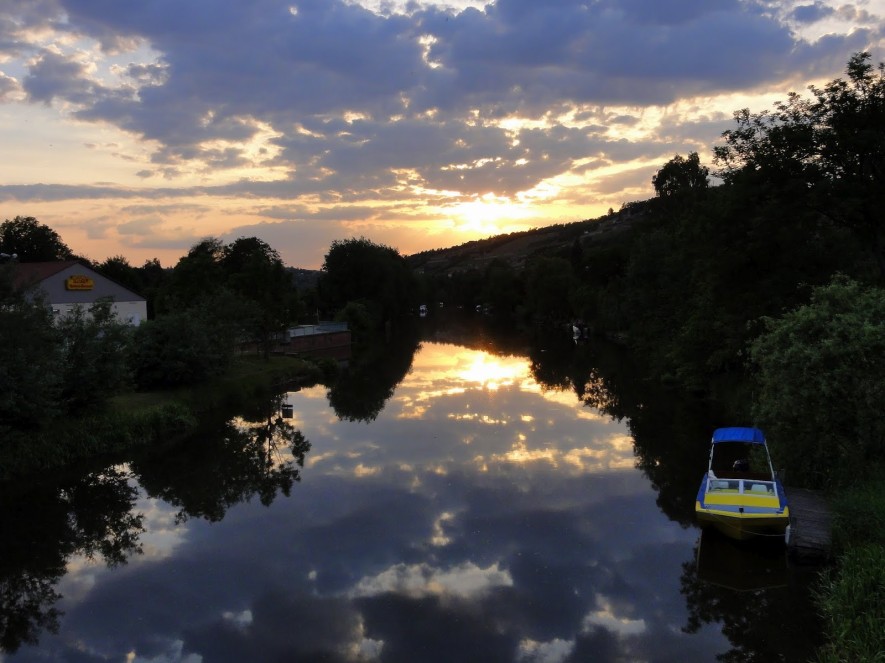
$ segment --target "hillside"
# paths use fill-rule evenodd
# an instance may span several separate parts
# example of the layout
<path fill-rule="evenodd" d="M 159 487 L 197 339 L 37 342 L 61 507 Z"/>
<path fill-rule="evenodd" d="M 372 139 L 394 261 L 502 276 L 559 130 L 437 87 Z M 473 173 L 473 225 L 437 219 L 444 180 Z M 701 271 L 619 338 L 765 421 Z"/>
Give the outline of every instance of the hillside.
<path fill-rule="evenodd" d="M 551 226 L 477 240 L 453 247 L 422 252 L 407 256 L 408 263 L 416 270 L 426 274 L 435 274 L 484 269 L 493 260 L 502 260 L 519 269 L 533 256 L 568 253 L 577 239 L 584 247 L 589 243 L 602 243 L 615 238 L 633 226 L 635 222 L 645 216 L 648 209 L 648 201 L 627 204 L 618 212 L 598 218 Z"/>

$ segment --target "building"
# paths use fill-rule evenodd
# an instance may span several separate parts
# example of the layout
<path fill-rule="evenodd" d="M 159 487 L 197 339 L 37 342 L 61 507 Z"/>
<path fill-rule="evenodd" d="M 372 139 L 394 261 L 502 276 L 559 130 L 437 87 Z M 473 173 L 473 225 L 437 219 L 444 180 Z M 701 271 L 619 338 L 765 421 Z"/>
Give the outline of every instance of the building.
<path fill-rule="evenodd" d="M 147 303 L 145 298 L 112 280 L 101 275 L 80 261 L 61 261 L 52 262 L 18 263 L 15 267 L 15 281 L 17 286 L 25 288 L 34 287 L 42 291 L 55 316 L 66 316 L 76 305 L 86 309 L 101 299 L 111 299 L 112 309 L 117 319 L 137 326 L 147 318 Z"/>
<path fill-rule="evenodd" d="M 301 325 L 287 330 L 283 341 L 277 349 L 286 354 L 300 355 L 321 356 L 337 359 L 349 359 L 351 349 L 351 334 L 346 322 L 322 322 L 315 325 Z"/>

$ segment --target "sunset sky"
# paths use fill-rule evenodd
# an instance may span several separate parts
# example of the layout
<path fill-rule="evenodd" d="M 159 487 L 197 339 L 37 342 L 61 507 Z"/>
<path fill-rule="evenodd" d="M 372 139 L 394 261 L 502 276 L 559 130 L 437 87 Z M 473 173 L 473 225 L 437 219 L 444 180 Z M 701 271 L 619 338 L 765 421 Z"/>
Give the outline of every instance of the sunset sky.
<path fill-rule="evenodd" d="M 274 247 L 291 267 L 318 268 L 332 240 L 363 236 L 408 254 L 501 233 L 596 217 L 628 201 L 652 197 L 651 177 L 671 156 L 695 151 L 712 168 L 712 149 L 738 109 L 766 110 L 789 93 L 842 76 L 850 55 L 868 49 L 877 63 L 885 58 L 885 0 L 828 1 L 710 0 L 500 0 L 494 1 L 272 0 L 2 0 L 0 8 L 0 220 L 29 215 L 56 230 L 73 251 L 98 261 L 121 254 L 136 266 L 153 257 L 170 267 L 203 237 L 258 236 Z"/>

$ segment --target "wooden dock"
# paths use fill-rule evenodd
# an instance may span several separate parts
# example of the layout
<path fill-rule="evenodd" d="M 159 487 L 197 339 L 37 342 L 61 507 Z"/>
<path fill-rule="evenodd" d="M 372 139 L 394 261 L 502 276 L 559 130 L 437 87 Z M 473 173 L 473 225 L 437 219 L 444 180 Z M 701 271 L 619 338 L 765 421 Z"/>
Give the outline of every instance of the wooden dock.
<path fill-rule="evenodd" d="M 785 487 L 790 511 L 790 536 L 787 548 L 790 556 L 799 561 L 810 563 L 822 562 L 829 558 L 831 550 L 831 532 L 832 518 L 828 504 L 820 492 L 806 489 Z"/>

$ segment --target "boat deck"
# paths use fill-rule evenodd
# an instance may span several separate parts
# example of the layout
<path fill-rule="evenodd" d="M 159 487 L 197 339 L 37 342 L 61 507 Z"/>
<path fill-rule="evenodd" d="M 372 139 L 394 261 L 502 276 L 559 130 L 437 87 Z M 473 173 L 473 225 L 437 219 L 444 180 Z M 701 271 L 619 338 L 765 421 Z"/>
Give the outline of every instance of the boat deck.
<path fill-rule="evenodd" d="M 788 549 L 790 555 L 800 561 L 812 563 L 826 560 L 830 556 L 832 516 L 827 502 L 820 492 L 797 488 L 785 488 L 790 508 L 791 533 Z"/>

